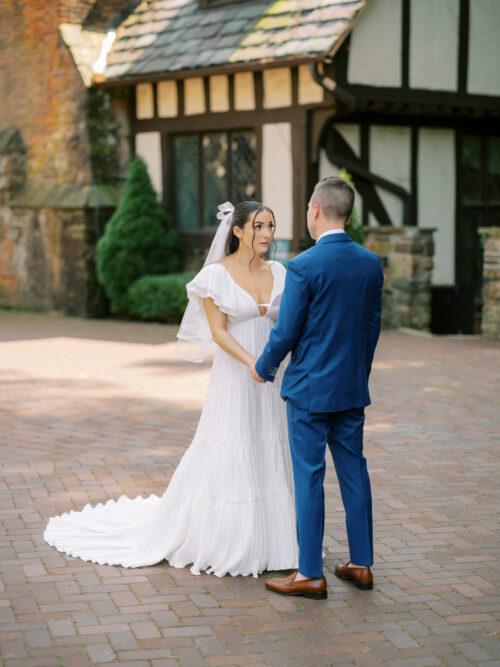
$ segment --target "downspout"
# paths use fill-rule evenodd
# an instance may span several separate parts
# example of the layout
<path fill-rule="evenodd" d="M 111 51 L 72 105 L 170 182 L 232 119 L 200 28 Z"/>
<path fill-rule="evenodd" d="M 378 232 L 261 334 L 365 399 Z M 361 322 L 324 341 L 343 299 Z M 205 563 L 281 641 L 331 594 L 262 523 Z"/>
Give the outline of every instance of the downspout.
<path fill-rule="evenodd" d="M 310 63 L 310 68 L 313 78 L 324 90 L 330 94 L 341 104 L 345 107 L 347 107 L 348 112 L 353 112 L 356 108 L 356 99 L 353 94 L 348 91 L 331 78 L 319 72 L 319 62 L 317 62 Z"/>

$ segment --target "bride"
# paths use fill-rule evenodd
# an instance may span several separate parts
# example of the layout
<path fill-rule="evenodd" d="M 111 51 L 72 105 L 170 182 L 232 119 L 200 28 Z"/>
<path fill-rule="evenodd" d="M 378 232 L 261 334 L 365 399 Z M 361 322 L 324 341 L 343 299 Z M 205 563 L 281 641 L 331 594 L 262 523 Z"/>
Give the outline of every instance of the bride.
<path fill-rule="evenodd" d="M 284 368 L 279 368 L 274 383 L 256 383 L 251 376 L 255 361 L 266 344 L 278 312 L 286 271 L 278 261 L 266 261 L 263 257 L 274 237 L 275 221 L 271 209 L 259 203 L 248 201 L 233 206 L 228 202 L 220 206 L 217 217 L 221 220 L 203 268 L 187 286 L 189 302 L 178 333 L 178 354 L 192 361 L 202 361 L 212 349 L 215 353 L 205 401 L 194 438 L 182 458 L 162 496 L 128 498 L 124 495 L 93 506 L 88 502 L 81 511 L 71 511 L 49 519 L 44 532 L 44 540 L 59 551 L 94 563 L 132 567 L 149 566 L 164 560 L 178 569 L 190 564 L 193 575 L 205 572 L 217 575 L 257 575 L 265 570 L 294 569 L 298 562 L 292 469 L 288 443 L 285 404 L 279 396 Z"/>

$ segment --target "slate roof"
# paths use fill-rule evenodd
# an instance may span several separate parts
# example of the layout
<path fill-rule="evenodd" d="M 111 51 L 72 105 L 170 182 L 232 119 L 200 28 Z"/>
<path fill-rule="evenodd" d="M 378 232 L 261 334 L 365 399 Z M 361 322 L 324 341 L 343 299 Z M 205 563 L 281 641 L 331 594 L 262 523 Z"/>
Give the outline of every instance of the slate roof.
<path fill-rule="evenodd" d="M 333 52 L 339 46 L 369 0 L 266 0 L 239 2 L 208 8 L 200 8 L 198 0 L 143 0 L 117 30 L 117 36 L 109 55 L 104 77 L 107 81 L 131 79 L 157 74 L 249 63 L 260 63 L 301 59 L 312 60 Z"/>

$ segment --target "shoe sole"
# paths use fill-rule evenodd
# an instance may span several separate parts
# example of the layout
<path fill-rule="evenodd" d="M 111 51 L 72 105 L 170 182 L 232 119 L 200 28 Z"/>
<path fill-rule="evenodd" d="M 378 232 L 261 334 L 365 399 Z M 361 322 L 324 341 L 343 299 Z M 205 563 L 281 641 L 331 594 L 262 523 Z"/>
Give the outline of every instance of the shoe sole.
<path fill-rule="evenodd" d="M 270 587 L 266 583 L 265 588 L 274 593 L 284 596 L 297 596 L 318 600 L 327 599 L 328 595 L 327 591 L 313 592 L 303 592 L 299 591 L 293 592 L 283 592 Z"/>
<path fill-rule="evenodd" d="M 341 575 L 336 572 L 334 572 L 335 576 L 340 579 L 344 581 L 348 581 L 352 583 L 353 583 L 354 586 L 360 590 L 372 590 L 373 588 L 373 583 L 365 583 L 359 582 L 354 579 L 353 578 Z"/>

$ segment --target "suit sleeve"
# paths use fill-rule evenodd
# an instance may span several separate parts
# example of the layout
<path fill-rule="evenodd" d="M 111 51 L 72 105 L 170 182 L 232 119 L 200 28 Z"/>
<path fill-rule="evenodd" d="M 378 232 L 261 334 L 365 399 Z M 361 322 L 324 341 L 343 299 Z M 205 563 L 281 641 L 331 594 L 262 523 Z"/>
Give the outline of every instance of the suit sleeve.
<path fill-rule="evenodd" d="M 369 320 L 366 357 L 366 366 L 367 378 L 369 377 L 376 347 L 380 333 L 381 325 L 382 295 L 382 291 L 384 279 L 382 264 L 380 263 L 377 289 Z"/>
<path fill-rule="evenodd" d="M 310 297 L 308 284 L 304 272 L 292 261 L 288 266 L 278 319 L 272 330 L 267 344 L 256 363 L 257 373 L 263 378 L 272 382 L 280 364 L 289 352 L 295 348 L 302 334 L 305 319 L 308 312 Z"/>

